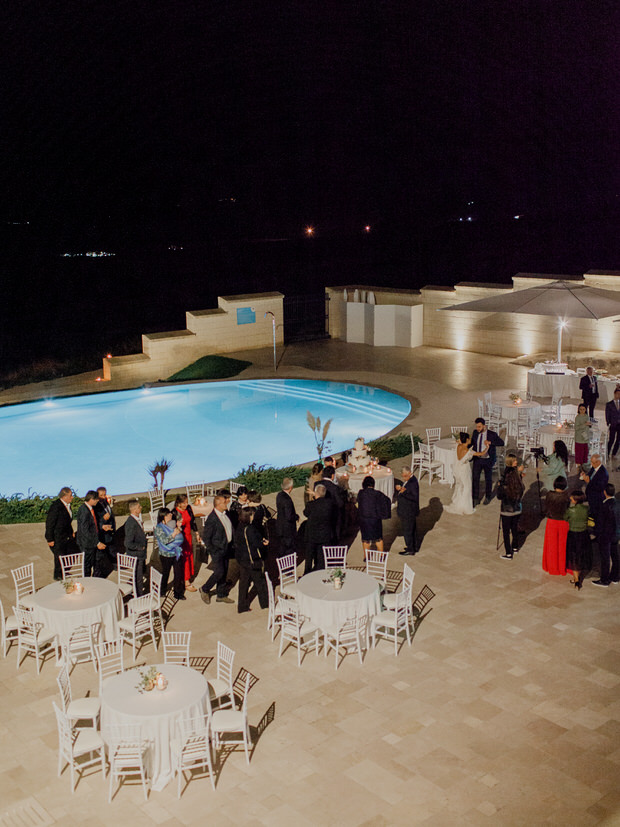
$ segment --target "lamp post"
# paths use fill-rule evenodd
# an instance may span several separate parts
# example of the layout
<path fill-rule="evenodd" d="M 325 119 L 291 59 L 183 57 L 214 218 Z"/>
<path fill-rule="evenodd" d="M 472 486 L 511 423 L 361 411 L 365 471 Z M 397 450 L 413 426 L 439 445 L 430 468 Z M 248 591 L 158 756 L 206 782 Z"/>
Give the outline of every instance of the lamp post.
<path fill-rule="evenodd" d="M 567 325 L 567 320 L 560 318 L 558 320 L 558 350 L 557 361 L 559 364 L 562 360 L 562 335 L 564 327 Z"/>
<path fill-rule="evenodd" d="M 273 344 L 273 358 L 274 372 L 277 372 L 276 351 L 276 321 L 274 313 L 271 311 L 265 311 L 264 318 L 271 315 L 272 322 Z"/>

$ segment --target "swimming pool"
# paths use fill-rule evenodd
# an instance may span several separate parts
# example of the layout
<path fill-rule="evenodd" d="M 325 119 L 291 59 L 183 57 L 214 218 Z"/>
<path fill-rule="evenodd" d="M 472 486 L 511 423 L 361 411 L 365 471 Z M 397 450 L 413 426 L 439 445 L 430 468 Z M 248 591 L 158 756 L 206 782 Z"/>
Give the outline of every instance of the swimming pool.
<path fill-rule="evenodd" d="M 186 481 L 227 479 L 251 463 L 285 466 L 313 460 L 317 456 L 313 436 L 306 422 L 307 410 L 324 421 L 334 418 L 329 433 L 332 452 L 348 449 L 359 435 L 370 441 L 394 428 L 410 413 L 410 404 L 402 397 L 373 387 L 326 381 L 281 379 L 190 384 L 105 393 L 35 402 L 0 408 L 0 492 L 5 495 L 30 490 L 54 496 L 63 485 L 69 485 L 82 495 L 89 489 L 104 484 L 113 495 L 144 491 L 153 485 L 146 468 L 163 455 L 175 463 L 164 479 L 167 488 L 183 486 Z"/>

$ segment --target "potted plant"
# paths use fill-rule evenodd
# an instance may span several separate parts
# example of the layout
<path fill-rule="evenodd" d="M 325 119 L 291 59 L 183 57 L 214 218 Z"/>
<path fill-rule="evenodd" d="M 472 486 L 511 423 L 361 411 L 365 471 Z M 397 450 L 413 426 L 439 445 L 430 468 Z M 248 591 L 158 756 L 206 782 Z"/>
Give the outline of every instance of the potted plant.
<path fill-rule="evenodd" d="M 346 571 L 339 567 L 333 569 L 331 573 L 329 578 L 333 584 L 334 590 L 340 590 L 343 586 L 346 575 Z"/>

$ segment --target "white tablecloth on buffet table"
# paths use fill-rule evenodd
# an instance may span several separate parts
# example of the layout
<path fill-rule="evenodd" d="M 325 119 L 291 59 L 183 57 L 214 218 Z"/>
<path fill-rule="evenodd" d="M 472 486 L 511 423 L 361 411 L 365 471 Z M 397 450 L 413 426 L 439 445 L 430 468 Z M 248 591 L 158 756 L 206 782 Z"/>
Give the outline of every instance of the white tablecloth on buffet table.
<path fill-rule="evenodd" d="M 340 590 L 336 590 L 331 582 L 322 583 L 329 575 L 329 570 L 318 570 L 302 577 L 297 584 L 296 599 L 302 614 L 322 629 L 334 632 L 350 617 L 365 615 L 371 616 L 381 611 L 380 591 L 378 581 L 366 573 L 353 570 L 347 570 L 344 584 Z"/>
<path fill-rule="evenodd" d="M 537 373 L 533 370 L 529 370 L 527 388 L 530 394 L 537 397 L 560 397 L 568 399 L 581 399 L 579 384 L 581 377 L 573 372 L 561 375 Z M 616 385 L 620 383 L 615 379 L 609 380 L 598 378 L 599 398 L 599 404 L 604 404 L 612 399 Z"/>
<path fill-rule="evenodd" d="M 372 475 L 375 480 L 375 489 L 382 492 L 392 499 L 394 494 L 394 477 L 390 468 L 383 466 L 378 466 L 373 469 Z M 346 465 L 336 469 L 336 475 L 339 479 L 343 478 L 347 480 L 349 490 L 357 494 L 361 490 L 363 479 L 369 474 L 363 473 L 350 473 Z"/>
<path fill-rule="evenodd" d="M 441 462 L 443 467 L 441 478 L 441 482 L 452 485 L 454 481 L 453 471 L 453 467 L 456 456 L 456 448 L 457 442 L 453 437 L 443 438 L 433 444 L 433 458 L 437 461 Z"/>
<path fill-rule="evenodd" d="M 73 578 L 75 582 L 81 582 L 84 586 L 84 591 L 80 594 L 74 592 L 67 594 L 61 582 L 52 583 L 37 592 L 32 599 L 35 620 L 43 624 L 58 634 L 61 645 L 66 644 L 73 631 L 80 626 L 100 622 L 102 640 L 118 638 L 118 621 L 123 617 L 123 606 L 122 595 L 116 582 L 102 578 L 86 577 L 84 578 Z"/>
<path fill-rule="evenodd" d="M 106 730 L 111 726 L 134 724 L 140 725 L 143 739 L 150 742 L 146 754 L 146 768 L 153 790 L 162 790 L 175 774 L 171 742 L 178 739 L 178 726 L 183 719 L 204 715 L 207 710 L 208 683 L 204 676 L 193 668 L 171 664 L 157 664 L 156 669 L 164 674 L 168 681 L 167 689 L 140 693 L 136 687 L 140 679 L 140 670 L 133 669 L 106 679 L 101 695 L 101 730 L 103 739 L 107 742 Z"/>

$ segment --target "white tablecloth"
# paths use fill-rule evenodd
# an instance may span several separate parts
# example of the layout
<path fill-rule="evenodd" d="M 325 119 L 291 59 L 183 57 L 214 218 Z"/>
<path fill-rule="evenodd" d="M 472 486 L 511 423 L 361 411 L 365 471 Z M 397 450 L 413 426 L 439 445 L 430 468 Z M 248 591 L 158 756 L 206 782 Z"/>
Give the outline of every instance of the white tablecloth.
<path fill-rule="evenodd" d="M 568 436 L 574 440 L 574 428 L 567 429 L 565 428 L 558 429 L 556 425 L 549 425 L 538 428 L 538 434 L 537 445 L 544 446 L 546 454 L 550 454 L 553 450 L 553 443 L 558 439 L 566 442 Z M 590 439 L 599 436 L 599 430 L 594 427 L 591 430 Z"/>
<path fill-rule="evenodd" d="M 381 491 L 393 500 L 394 490 L 394 476 L 389 468 L 382 466 L 374 468 L 372 475 L 375 480 L 375 489 Z M 347 480 L 349 490 L 357 494 L 361 490 L 363 479 L 369 474 L 363 473 L 349 473 L 346 466 L 342 466 L 336 470 L 336 476 Z"/>
<path fill-rule="evenodd" d="M 442 463 L 443 468 L 440 480 L 444 483 L 452 485 L 454 481 L 453 470 L 453 465 L 456 458 L 456 449 L 457 443 L 455 439 L 451 437 L 446 437 L 433 444 L 433 458 Z"/>
<path fill-rule="evenodd" d="M 302 614 L 322 629 L 334 632 L 349 618 L 362 615 L 370 616 L 380 612 L 381 606 L 379 585 L 376 579 L 363 572 L 348 570 L 341 590 L 336 590 L 331 582 L 322 583 L 329 575 L 329 570 L 318 570 L 302 577 L 297 584 L 296 599 Z"/>
<path fill-rule="evenodd" d="M 582 377 L 572 373 L 563 375 L 543 374 L 538 374 L 531 369 L 528 373 L 528 379 L 527 388 L 531 395 L 538 397 L 559 397 L 578 400 L 582 397 L 579 388 L 579 382 Z M 618 381 L 614 379 L 609 380 L 598 378 L 599 405 L 612 400 L 615 388 Z"/>
<path fill-rule="evenodd" d="M 493 404 L 497 404 L 501 406 L 501 410 L 502 418 L 510 422 L 517 421 L 519 409 L 526 409 L 532 412 L 541 409 L 541 403 L 534 401 L 523 401 L 518 405 L 507 397 L 493 398 Z"/>
<path fill-rule="evenodd" d="M 101 578 L 73 578 L 84 585 L 83 593 L 66 593 L 60 581 L 52 583 L 37 592 L 32 601 L 36 621 L 41 622 L 58 634 L 61 644 L 66 644 L 73 631 L 79 626 L 102 622 L 101 633 L 104 640 L 118 638 L 118 621 L 123 615 L 123 606 L 122 595 L 116 582 Z"/>
<path fill-rule="evenodd" d="M 146 768 L 153 790 L 162 790 L 174 775 L 174 760 L 170 743 L 178 737 L 178 725 L 183 719 L 204 715 L 207 709 L 206 702 L 208 687 L 206 678 L 196 670 L 185 666 L 169 664 L 159 664 L 155 667 L 164 674 L 168 681 L 168 687 L 163 691 L 154 690 L 141 693 L 135 688 L 140 679 L 140 670 L 133 669 L 107 679 L 104 683 L 101 698 L 101 724 L 102 738 L 106 740 L 106 728 L 117 725 L 138 724 L 142 727 L 142 737 L 150 742 L 146 755 Z"/>

